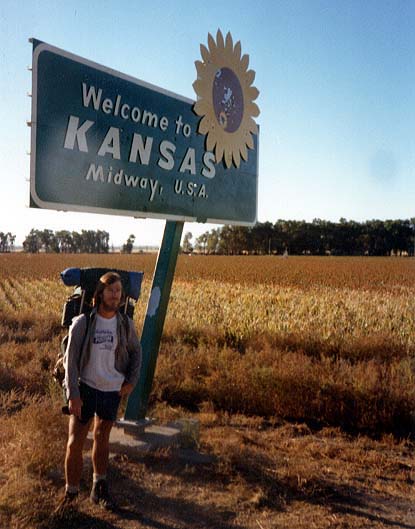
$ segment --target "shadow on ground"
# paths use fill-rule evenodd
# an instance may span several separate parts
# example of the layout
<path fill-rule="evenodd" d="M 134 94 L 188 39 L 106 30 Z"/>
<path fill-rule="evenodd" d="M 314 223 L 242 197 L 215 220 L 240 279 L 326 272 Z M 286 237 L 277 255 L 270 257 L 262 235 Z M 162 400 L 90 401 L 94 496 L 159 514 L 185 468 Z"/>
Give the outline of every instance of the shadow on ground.
<path fill-rule="evenodd" d="M 367 489 L 350 484 L 342 484 L 328 479 L 314 478 L 302 483 L 292 476 L 283 479 L 279 479 L 264 472 L 263 468 L 271 468 L 275 462 L 265 456 L 259 461 L 252 461 L 247 458 L 243 462 L 233 463 L 231 473 L 222 473 L 215 464 L 211 464 L 195 466 L 193 472 L 189 472 L 189 465 L 173 455 L 160 458 L 155 455 L 148 455 L 142 458 L 147 473 L 173 475 L 189 488 L 188 498 L 191 497 L 191 491 L 198 487 L 210 488 L 214 490 L 223 489 L 234 479 L 242 479 L 251 490 L 263 490 L 262 498 L 255 506 L 257 512 L 265 508 L 278 514 L 284 512 L 289 504 L 298 501 L 326 508 L 329 513 L 357 518 L 363 521 L 381 523 L 386 526 L 404 529 L 413 529 L 414 523 L 404 521 L 412 507 L 409 502 L 391 495 L 368 493 Z M 145 490 L 129 477 L 125 469 L 117 468 L 117 490 L 129 490 L 128 498 L 138 498 L 136 508 L 133 501 L 122 517 L 139 520 L 146 527 L 169 529 L 173 527 L 193 528 L 200 527 L 212 529 L 244 529 L 234 523 L 239 513 L 232 509 L 222 509 L 215 506 L 201 506 L 195 501 L 162 496 Z M 173 525 L 159 520 L 170 519 Z"/>

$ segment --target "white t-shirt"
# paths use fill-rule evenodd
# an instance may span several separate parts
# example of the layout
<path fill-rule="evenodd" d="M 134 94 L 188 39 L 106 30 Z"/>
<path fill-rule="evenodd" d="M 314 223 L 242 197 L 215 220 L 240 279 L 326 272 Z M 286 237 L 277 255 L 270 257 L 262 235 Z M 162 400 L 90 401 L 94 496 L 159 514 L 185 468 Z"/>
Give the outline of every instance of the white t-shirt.
<path fill-rule="evenodd" d="M 104 318 L 97 314 L 96 317 L 96 324 L 95 333 L 92 341 L 90 358 L 80 377 L 81 381 L 94 388 L 103 391 L 119 391 L 125 378 L 123 374 L 116 370 L 115 365 L 115 351 L 117 344 L 117 320 L 116 316 L 109 319 Z"/>

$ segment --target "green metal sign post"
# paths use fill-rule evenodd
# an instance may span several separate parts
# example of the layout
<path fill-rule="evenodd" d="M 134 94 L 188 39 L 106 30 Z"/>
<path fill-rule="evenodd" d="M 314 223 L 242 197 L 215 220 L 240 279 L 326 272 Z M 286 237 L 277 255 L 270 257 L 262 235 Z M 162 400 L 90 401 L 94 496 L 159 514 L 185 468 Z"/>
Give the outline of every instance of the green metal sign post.
<path fill-rule="evenodd" d="M 145 418 L 148 401 L 150 395 L 163 328 L 168 304 L 184 223 L 180 222 L 167 221 L 153 279 L 141 340 L 143 356 L 140 380 L 135 389 L 128 399 L 124 420 L 139 420 Z"/>

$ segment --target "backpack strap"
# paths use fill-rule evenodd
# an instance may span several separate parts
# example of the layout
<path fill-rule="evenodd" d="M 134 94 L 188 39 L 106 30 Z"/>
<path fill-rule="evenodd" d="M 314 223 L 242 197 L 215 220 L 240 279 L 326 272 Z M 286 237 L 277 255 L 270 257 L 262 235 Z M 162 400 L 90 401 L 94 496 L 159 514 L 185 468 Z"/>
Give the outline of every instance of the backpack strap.
<path fill-rule="evenodd" d="M 86 320 L 86 324 L 85 331 L 81 345 L 80 351 L 81 353 L 84 347 L 88 331 L 91 318 L 91 314 L 90 312 L 86 312 L 84 313 Z"/>
<path fill-rule="evenodd" d="M 124 326 L 126 331 L 127 337 L 128 339 L 129 329 L 130 321 L 128 315 L 124 313 L 121 313 L 122 318 Z"/>

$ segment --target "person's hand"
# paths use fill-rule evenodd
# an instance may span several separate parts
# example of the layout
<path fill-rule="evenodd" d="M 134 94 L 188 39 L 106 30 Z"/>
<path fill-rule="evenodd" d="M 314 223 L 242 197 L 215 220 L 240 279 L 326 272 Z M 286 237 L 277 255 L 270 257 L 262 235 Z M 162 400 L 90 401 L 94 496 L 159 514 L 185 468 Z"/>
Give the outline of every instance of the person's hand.
<path fill-rule="evenodd" d="M 128 383 L 124 382 L 119 392 L 119 394 L 121 397 L 130 395 L 134 387 L 131 383 Z"/>
<path fill-rule="evenodd" d="M 81 418 L 82 399 L 79 396 L 78 398 L 70 399 L 68 404 L 69 412 L 71 415 L 75 415 L 76 417 Z"/>

